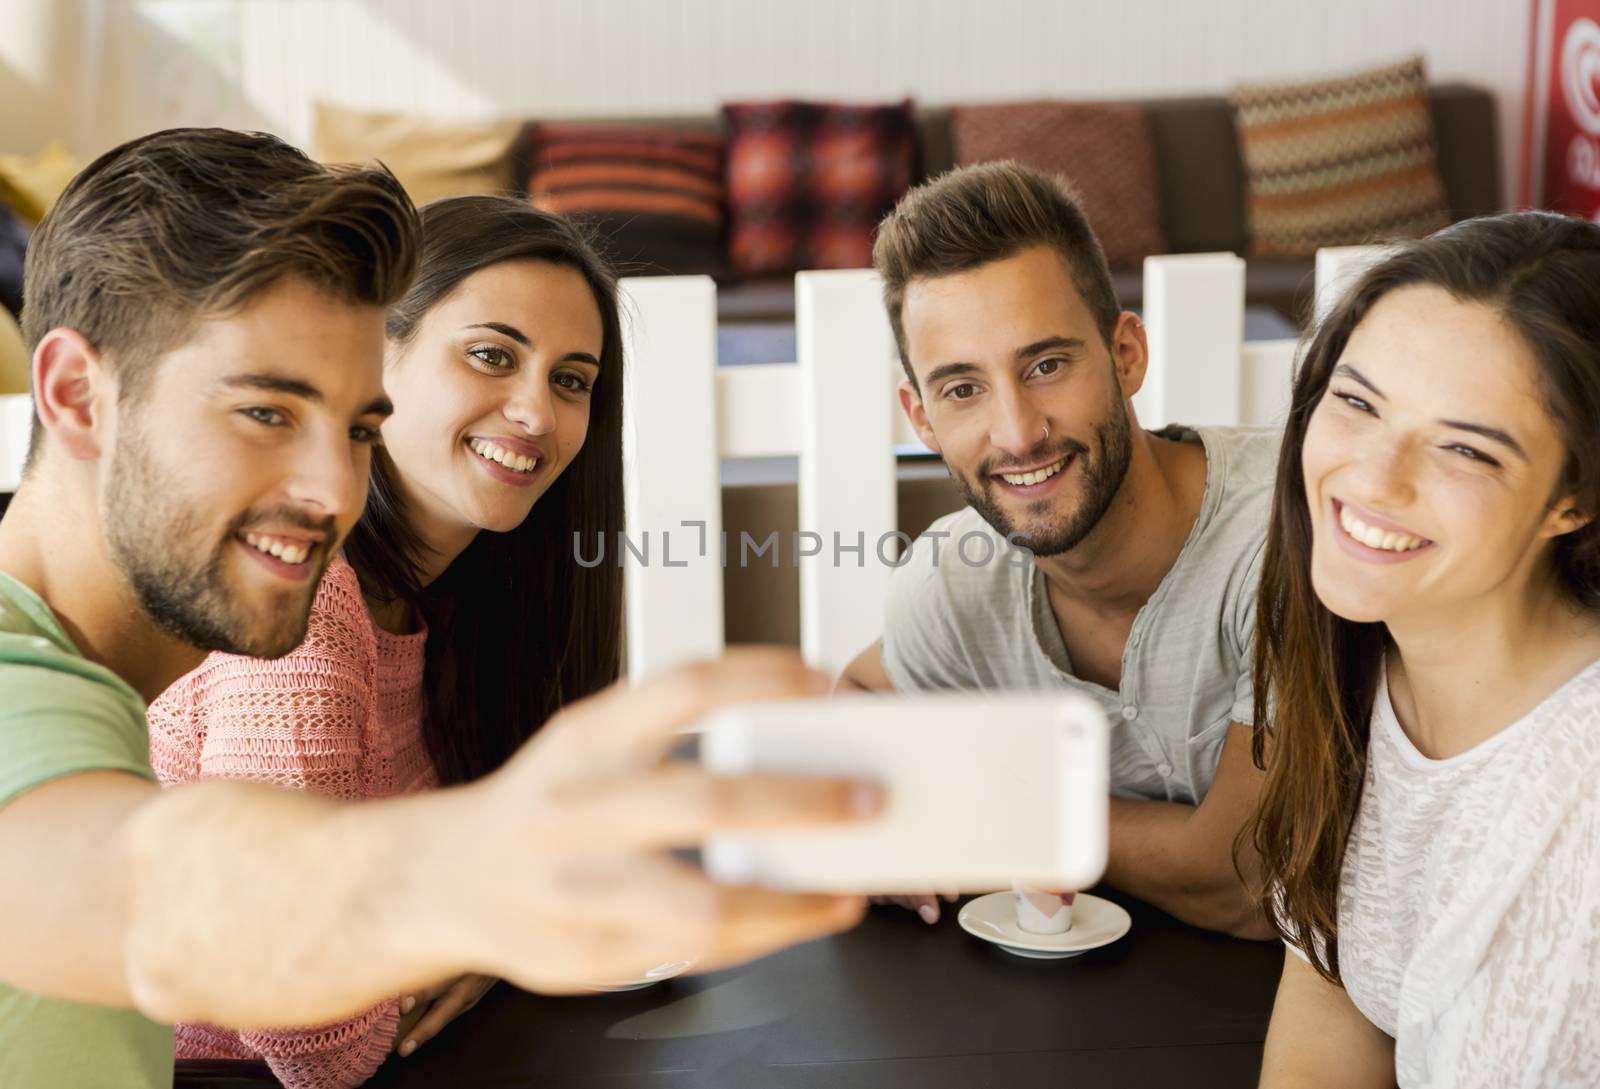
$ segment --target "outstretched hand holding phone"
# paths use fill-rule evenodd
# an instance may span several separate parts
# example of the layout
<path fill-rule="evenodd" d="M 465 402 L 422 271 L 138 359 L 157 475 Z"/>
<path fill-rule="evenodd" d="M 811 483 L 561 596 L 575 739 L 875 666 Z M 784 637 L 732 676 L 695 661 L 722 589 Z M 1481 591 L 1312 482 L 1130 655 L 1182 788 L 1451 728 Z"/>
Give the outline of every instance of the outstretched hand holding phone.
<path fill-rule="evenodd" d="M 168 789 L 117 771 L 74 774 L 36 788 L 0 808 L 0 867 L 13 876 L 0 899 L 0 930 L 70 938 L 0 946 L 0 979 L 35 994 L 139 1009 L 153 1018 L 245 1028 L 334 1021 L 383 999 L 469 973 L 495 976 L 536 991 L 577 993 L 598 982 L 630 978 L 665 961 L 694 959 L 700 971 L 729 965 L 852 926 L 865 909 L 862 897 L 786 893 L 718 884 L 671 852 L 723 833 L 836 824 L 876 813 L 881 800 L 874 784 L 828 776 L 720 776 L 662 759 L 681 728 L 728 704 L 821 696 L 828 681 L 785 650 L 751 650 L 679 669 L 631 688 L 618 685 L 559 713 L 500 770 L 474 784 L 413 796 L 351 805 L 244 781 L 210 780 Z"/>

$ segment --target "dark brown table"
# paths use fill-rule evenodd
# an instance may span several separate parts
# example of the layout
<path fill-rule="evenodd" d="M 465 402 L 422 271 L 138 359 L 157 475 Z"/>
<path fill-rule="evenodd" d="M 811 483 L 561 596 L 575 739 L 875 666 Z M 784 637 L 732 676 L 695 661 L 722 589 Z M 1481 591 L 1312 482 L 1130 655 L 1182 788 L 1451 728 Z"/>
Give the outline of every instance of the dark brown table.
<path fill-rule="evenodd" d="M 965 934 L 948 908 L 939 924 L 929 928 L 908 912 L 879 907 L 853 932 L 790 950 L 749 966 L 700 977 L 684 977 L 641 991 L 573 999 L 542 998 L 501 985 L 473 1010 L 408 1059 L 392 1058 L 370 1084 L 375 1087 L 604 1087 L 608 1089 L 678 1089 L 691 1086 L 736 1089 L 1008 1089 L 1159 1086 L 1191 1088 L 1255 1086 L 1269 1012 L 1283 956 L 1280 945 L 1233 940 L 1190 928 L 1147 906 L 1098 889 L 1128 907 L 1135 921 L 1131 933 L 1112 946 L 1066 961 L 1022 960 Z"/>
<path fill-rule="evenodd" d="M 938 925 L 929 928 L 909 912 L 876 907 L 855 931 L 783 952 L 758 963 L 706 976 L 683 977 L 640 991 L 569 999 L 536 996 L 503 984 L 409 1059 L 391 1058 L 370 1084 L 377 1089 L 517 1089 L 549 1086 L 561 1089 L 975 1089 L 1031 1089 L 1252 1087 L 1256 1084 L 1264 1035 L 1283 955 L 1280 945 L 1230 939 L 1187 926 L 1148 906 L 1101 888 L 1133 913 L 1133 930 L 1114 945 L 1063 962 L 1020 959 L 965 934 L 948 907 Z M 259 1064 L 179 1064 L 183 1089 L 247 1089 L 275 1084 Z"/>

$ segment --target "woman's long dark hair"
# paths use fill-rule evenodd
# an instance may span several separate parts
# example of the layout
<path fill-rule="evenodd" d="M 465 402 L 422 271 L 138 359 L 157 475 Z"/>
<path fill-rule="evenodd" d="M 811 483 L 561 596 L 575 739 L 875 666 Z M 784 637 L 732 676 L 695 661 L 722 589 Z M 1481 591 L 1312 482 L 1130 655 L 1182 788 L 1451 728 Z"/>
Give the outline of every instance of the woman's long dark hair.
<path fill-rule="evenodd" d="M 1267 772 L 1255 819 L 1246 833 L 1261 859 L 1260 902 L 1281 935 L 1304 951 L 1323 978 L 1338 983 L 1337 898 L 1346 845 L 1359 805 L 1366 770 L 1369 719 L 1389 639 L 1384 624 L 1350 622 L 1331 613 L 1317 598 L 1311 579 L 1312 526 L 1302 469 L 1302 450 L 1308 425 L 1352 333 L 1385 294 L 1408 285 L 1432 285 L 1462 301 L 1492 305 L 1527 344 L 1538 364 L 1543 403 L 1564 439 L 1567 461 L 1559 495 L 1576 495 L 1579 510 L 1600 515 L 1600 225 L 1549 213 L 1525 212 L 1466 221 L 1404 246 L 1365 274 L 1315 333 L 1294 383 L 1260 583 L 1254 665 L 1256 683 L 1254 761 Z M 1555 539 L 1550 554 L 1556 581 L 1579 607 L 1600 609 L 1600 521 Z"/>
<path fill-rule="evenodd" d="M 589 425 L 583 448 L 519 526 L 506 533 L 481 531 L 440 577 L 424 589 L 417 574 L 426 548 L 408 523 L 392 460 L 379 448 L 373 462 L 367 507 L 344 547 L 366 595 L 374 601 L 406 600 L 427 622 L 424 737 L 441 785 L 471 781 L 497 768 L 559 708 L 609 684 L 619 675 L 622 573 L 616 565 L 579 566 L 572 541 L 615 538 L 623 525 L 622 472 L 622 348 L 616 282 L 607 266 L 572 223 L 508 197 L 472 196 L 435 201 L 421 209 L 423 241 L 418 273 L 409 292 L 387 313 L 387 336 L 402 345 L 414 335 L 424 316 L 474 272 L 506 261 L 537 260 L 572 269 L 586 280 L 601 316 L 603 335 L 599 374 L 591 395 Z"/>

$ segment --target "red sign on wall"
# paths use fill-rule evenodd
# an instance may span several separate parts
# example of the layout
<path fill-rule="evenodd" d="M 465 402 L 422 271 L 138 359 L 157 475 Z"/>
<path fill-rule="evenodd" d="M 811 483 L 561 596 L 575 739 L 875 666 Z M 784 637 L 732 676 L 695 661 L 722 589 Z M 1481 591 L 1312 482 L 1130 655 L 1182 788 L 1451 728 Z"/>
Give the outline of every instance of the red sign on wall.
<path fill-rule="evenodd" d="M 1536 205 L 1600 220 L 1600 0 L 1539 0 L 1533 5 L 1534 29 L 1530 70 L 1527 171 L 1524 192 Z"/>

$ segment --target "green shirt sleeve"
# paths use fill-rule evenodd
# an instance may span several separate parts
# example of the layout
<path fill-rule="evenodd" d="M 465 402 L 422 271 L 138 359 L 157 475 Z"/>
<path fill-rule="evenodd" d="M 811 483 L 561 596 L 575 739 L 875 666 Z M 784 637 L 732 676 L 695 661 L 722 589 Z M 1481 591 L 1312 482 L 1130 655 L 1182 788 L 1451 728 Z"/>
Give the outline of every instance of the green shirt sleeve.
<path fill-rule="evenodd" d="M 40 667 L 0 661 L 0 805 L 33 788 L 63 776 L 94 770 L 122 771 L 155 781 L 148 759 L 148 743 L 142 710 L 114 690 L 85 678 Z"/>
<path fill-rule="evenodd" d="M 81 656 L 41 601 L 16 580 L 0 577 L 0 805 L 33 788 L 63 776 L 97 770 L 122 771 L 155 781 L 148 757 L 148 743 L 143 702 L 133 690 L 111 672 Z"/>

